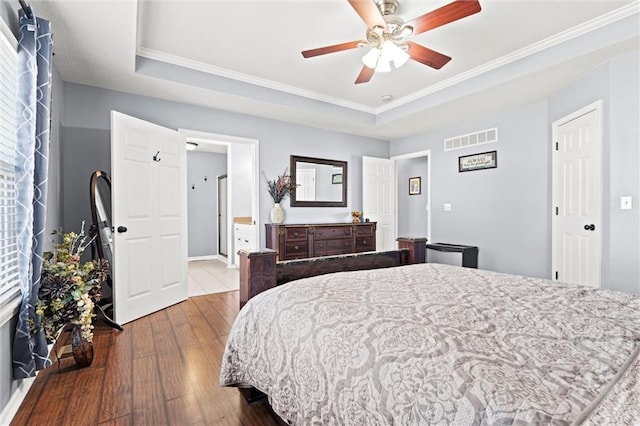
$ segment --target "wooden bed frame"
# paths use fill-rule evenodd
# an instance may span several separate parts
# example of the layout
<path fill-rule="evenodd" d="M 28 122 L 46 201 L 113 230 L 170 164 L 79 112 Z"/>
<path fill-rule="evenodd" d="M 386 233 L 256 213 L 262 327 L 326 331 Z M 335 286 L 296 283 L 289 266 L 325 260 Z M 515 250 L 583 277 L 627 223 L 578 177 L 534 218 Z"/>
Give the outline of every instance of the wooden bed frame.
<path fill-rule="evenodd" d="M 372 252 L 301 259 L 277 262 L 277 251 L 268 249 L 255 252 L 243 250 L 238 251 L 240 259 L 239 271 L 240 279 L 240 309 L 244 306 L 249 299 L 264 291 L 293 280 L 336 272 L 384 268 L 426 262 L 426 238 L 397 238 L 398 249 L 392 251 Z M 254 388 L 237 388 L 243 396 L 250 403 L 265 398 L 265 394 Z"/>
<path fill-rule="evenodd" d="M 253 252 L 242 250 L 238 252 L 240 259 L 239 271 L 240 279 L 240 309 L 244 306 L 249 299 L 266 290 L 297 279 L 336 272 L 383 268 L 425 262 L 426 238 L 397 238 L 398 250 L 379 252 L 368 252 L 353 254 L 330 256 L 277 262 L 277 252 L 269 249 Z"/>

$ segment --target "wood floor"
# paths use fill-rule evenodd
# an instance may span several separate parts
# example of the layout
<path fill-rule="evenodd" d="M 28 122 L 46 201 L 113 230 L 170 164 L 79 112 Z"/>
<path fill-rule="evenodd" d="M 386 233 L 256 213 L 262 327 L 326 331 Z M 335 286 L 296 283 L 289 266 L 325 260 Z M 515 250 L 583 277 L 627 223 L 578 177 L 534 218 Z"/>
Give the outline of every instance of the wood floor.
<path fill-rule="evenodd" d="M 71 358 L 40 372 L 11 425 L 279 425 L 285 424 L 271 410 L 265 399 L 248 405 L 235 388 L 223 388 L 218 386 L 220 364 L 227 336 L 238 311 L 238 291 L 196 297 L 125 325 L 123 331 L 112 330 L 101 323 L 97 324 L 94 339 L 94 362 L 89 368 L 78 369 Z"/>

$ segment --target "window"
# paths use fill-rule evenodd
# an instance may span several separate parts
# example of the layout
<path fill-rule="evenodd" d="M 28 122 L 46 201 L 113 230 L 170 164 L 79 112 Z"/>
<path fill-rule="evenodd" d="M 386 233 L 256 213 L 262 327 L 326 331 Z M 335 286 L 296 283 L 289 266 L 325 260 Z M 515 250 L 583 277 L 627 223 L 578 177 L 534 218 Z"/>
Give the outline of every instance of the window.
<path fill-rule="evenodd" d="M 17 56 L 15 39 L 9 32 L 5 24 L 0 19 L 0 182 L 0 308 L 19 293 L 19 282 L 18 259 L 16 224 L 16 193 L 15 189 L 16 141 L 17 78 Z"/>

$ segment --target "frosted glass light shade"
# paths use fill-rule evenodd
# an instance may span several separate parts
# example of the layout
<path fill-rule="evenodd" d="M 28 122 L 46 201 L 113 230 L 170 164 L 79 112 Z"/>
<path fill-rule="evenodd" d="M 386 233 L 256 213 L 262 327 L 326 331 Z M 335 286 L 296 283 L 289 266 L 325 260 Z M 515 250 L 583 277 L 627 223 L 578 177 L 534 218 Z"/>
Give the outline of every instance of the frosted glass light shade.
<path fill-rule="evenodd" d="M 394 68 L 398 68 L 406 63 L 410 56 L 404 49 L 391 40 L 386 40 L 380 48 L 375 47 L 371 49 L 363 56 L 362 60 L 365 65 L 366 66 L 373 69 L 377 72 L 389 72 L 391 69 L 391 64 L 393 63 Z"/>
<path fill-rule="evenodd" d="M 384 61 L 388 63 L 393 62 L 395 68 L 398 68 L 405 64 L 409 58 L 408 53 L 395 43 L 392 41 L 388 40 L 384 42 L 382 48 L 381 61 L 385 60 Z"/>
<path fill-rule="evenodd" d="M 363 60 L 364 65 L 372 69 L 375 69 L 378 63 L 378 62 L 380 55 L 380 49 L 376 48 L 371 48 L 362 58 L 362 62 Z"/>

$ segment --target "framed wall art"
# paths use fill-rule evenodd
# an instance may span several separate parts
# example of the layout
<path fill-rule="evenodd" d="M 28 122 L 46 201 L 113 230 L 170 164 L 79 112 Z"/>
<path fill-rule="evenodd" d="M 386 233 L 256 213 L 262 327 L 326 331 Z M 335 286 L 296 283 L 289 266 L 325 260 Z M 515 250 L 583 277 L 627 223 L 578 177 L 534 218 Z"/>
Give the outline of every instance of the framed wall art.
<path fill-rule="evenodd" d="M 411 177 L 413 178 L 409 178 L 409 195 L 416 195 L 421 194 L 421 177 Z"/>
<path fill-rule="evenodd" d="M 459 172 L 463 172 L 470 171 L 494 168 L 498 167 L 497 166 L 497 151 L 491 151 L 487 152 L 464 156 L 459 156 Z"/>

